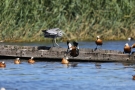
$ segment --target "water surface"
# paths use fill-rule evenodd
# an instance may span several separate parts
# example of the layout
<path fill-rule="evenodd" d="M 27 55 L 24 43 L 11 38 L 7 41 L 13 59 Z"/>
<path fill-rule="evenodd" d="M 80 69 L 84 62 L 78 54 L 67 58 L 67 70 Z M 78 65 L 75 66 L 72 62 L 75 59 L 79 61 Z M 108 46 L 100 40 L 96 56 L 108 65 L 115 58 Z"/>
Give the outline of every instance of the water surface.
<path fill-rule="evenodd" d="M 0 68 L 0 73 L 1 71 L 0 78 L 1 76 L 0 83 L 0 88 L 3 87 L 7 90 L 100 90 L 98 89 L 105 90 L 121 90 L 119 89 L 128 90 L 134 90 L 135 86 L 135 81 L 133 80 L 132 79 L 132 75 L 135 75 L 135 64 L 134 62 L 130 63 L 114 62 L 109 63 L 89 62 L 78 62 L 78 63 L 77 67 L 68 67 L 64 65 L 59 62 L 48 62 L 36 60 L 36 64 L 29 64 L 28 65 L 27 60 L 21 60 L 23 64 L 16 65 L 13 63 L 13 59 L 0 59 L 0 61 L 5 61 L 6 65 L 7 65 L 6 68 Z M 128 42 L 131 46 L 134 42 L 134 41 L 129 42 L 127 41 L 108 41 L 104 42 L 103 46 L 98 48 L 113 50 L 118 50 L 123 51 L 124 44 Z M 41 43 L 34 42 L 36 43 L 0 43 L 3 44 L 7 44 L 16 45 L 16 44 L 20 45 L 39 46 L 44 46 L 42 45 L 50 46 L 51 44 L 52 43 L 39 42 Z M 96 47 L 94 42 L 79 42 L 80 48 L 94 48 Z M 61 47 L 67 47 L 66 42 L 64 43 L 59 43 Z"/>
<path fill-rule="evenodd" d="M 126 43 L 127 43 L 131 46 L 134 42 L 135 44 L 135 41 L 134 40 L 130 41 L 125 40 L 121 41 L 104 41 L 102 47 L 99 46 L 98 48 L 103 49 L 114 50 L 118 50 L 123 51 L 123 48 Z M 26 42 L 21 43 L 17 42 L 19 43 L 5 42 L 3 42 L 5 43 L 0 43 L 1 46 L 1 44 L 4 45 L 2 44 L 7 45 L 17 45 L 26 46 L 24 45 L 31 46 L 52 46 L 52 45 L 51 41 L 50 43 L 46 42 L 28 42 L 30 43 Z M 96 41 L 92 41 L 90 42 L 77 42 L 79 43 L 79 47 L 82 48 L 95 48 L 96 47 L 95 42 Z M 67 48 L 67 43 L 65 42 L 58 42 L 58 43 L 60 46 L 61 47 Z M 57 46 L 56 44 L 55 46 Z"/>

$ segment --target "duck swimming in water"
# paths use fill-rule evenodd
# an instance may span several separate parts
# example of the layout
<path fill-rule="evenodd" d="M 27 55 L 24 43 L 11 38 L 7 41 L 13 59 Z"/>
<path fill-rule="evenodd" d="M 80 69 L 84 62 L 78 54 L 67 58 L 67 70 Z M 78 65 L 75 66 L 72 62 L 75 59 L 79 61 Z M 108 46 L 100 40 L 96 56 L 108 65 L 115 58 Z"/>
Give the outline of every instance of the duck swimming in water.
<path fill-rule="evenodd" d="M 3 60 L 1 63 L 0 61 L 0 66 L 1 68 L 5 68 L 6 66 L 5 62 Z"/>
<path fill-rule="evenodd" d="M 69 59 L 67 55 L 65 54 L 64 58 L 62 59 L 61 63 L 66 65 L 68 67 L 76 67 L 78 63 L 71 63 L 67 60 Z"/>
<path fill-rule="evenodd" d="M 65 56 L 62 60 L 61 63 L 64 64 L 69 64 L 68 58 L 65 54 Z"/>
<path fill-rule="evenodd" d="M 20 58 L 16 58 L 14 61 L 14 64 L 20 64 L 21 63 Z"/>
<path fill-rule="evenodd" d="M 135 80 L 135 75 L 132 75 L 132 79 Z"/>
<path fill-rule="evenodd" d="M 33 64 L 35 63 L 35 60 L 32 59 L 35 57 L 30 57 L 32 58 L 28 60 L 28 63 Z"/>

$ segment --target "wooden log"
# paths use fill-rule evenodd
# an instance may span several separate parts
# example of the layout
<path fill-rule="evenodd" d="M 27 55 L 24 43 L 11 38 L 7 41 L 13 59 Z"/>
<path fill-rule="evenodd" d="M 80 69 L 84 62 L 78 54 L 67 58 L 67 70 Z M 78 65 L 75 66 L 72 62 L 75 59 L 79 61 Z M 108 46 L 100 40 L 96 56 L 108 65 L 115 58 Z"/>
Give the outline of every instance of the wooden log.
<path fill-rule="evenodd" d="M 3 57 L 3 56 L 8 57 L 18 57 L 22 58 L 24 57 L 29 58 L 33 56 L 35 58 L 42 59 L 46 58 L 45 59 L 49 58 L 47 59 L 53 59 L 53 60 L 57 59 L 61 60 L 64 56 L 64 54 L 65 54 L 67 50 L 66 48 L 56 47 L 37 46 L 27 46 L 11 45 L 0 45 L 0 56 Z M 69 60 L 71 61 L 75 60 L 73 61 L 102 61 L 100 62 L 104 61 L 108 62 L 113 61 L 135 61 L 135 53 L 130 54 L 132 55 L 124 54 L 123 53 L 123 52 L 115 50 L 107 50 L 99 49 L 95 50 L 90 48 L 82 48 L 80 49 L 79 50 L 79 56 L 75 57 L 70 56 L 70 54 L 67 56 L 69 56 Z"/>

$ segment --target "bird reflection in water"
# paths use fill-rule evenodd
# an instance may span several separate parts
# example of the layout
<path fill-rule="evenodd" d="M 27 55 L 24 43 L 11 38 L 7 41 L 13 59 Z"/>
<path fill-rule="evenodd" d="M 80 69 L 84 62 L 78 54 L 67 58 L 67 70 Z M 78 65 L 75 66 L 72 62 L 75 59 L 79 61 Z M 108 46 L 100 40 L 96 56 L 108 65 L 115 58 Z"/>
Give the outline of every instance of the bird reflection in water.
<path fill-rule="evenodd" d="M 67 64 L 63 64 L 64 67 L 66 68 L 73 67 L 73 68 L 78 66 L 78 63 L 76 62 L 71 62 Z"/>
<path fill-rule="evenodd" d="M 96 69 L 101 69 L 101 63 L 96 62 L 95 65 Z"/>

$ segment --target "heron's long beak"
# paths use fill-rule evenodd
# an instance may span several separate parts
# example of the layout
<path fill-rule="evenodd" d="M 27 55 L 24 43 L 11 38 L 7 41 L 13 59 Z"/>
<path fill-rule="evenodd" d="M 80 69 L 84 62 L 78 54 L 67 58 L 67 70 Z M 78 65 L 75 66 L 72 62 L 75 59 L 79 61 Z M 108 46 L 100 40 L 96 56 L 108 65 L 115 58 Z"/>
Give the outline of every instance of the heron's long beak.
<path fill-rule="evenodd" d="M 44 36 L 44 31 L 42 29 L 42 33 L 39 34 L 39 36 Z"/>
<path fill-rule="evenodd" d="M 70 39 L 65 32 L 61 32 L 66 36 L 67 40 L 71 40 Z"/>
<path fill-rule="evenodd" d="M 47 30 L 42 30 L 42 32 L 45 32 Z"/>

